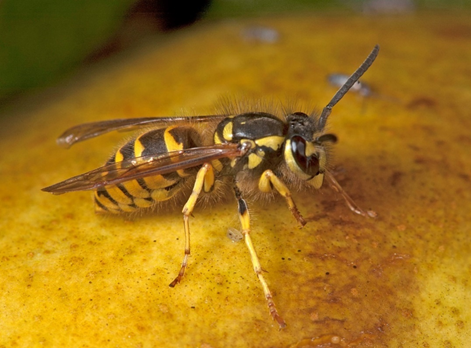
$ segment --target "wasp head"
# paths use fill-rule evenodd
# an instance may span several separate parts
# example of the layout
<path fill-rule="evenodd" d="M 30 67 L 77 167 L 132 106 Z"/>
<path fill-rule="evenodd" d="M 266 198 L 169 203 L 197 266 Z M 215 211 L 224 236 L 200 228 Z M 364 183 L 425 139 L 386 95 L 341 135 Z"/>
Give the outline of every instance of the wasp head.
<path fill-rule="evenodd" d="M 326 143 L 334 143 L 337 139 L 335 135 L 331 134 L 323 134 L 323 129 L 318 129 L 320 128 L 317 121 L 306 114 L 301 112 L 296 112 L 287 117 L 288 126 L 287 139 L 285 143 L 284 154 L 284 158 L 290 170 L 303 180 L 307 181 L 316 188 L 319 188 L 322 184 L 327 161 Z"/>

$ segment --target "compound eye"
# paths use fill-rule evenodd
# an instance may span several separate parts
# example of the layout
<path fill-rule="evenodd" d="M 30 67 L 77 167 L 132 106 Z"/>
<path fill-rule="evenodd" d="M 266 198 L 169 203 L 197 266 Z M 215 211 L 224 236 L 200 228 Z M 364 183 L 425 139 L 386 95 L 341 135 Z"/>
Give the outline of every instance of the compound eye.
<path fill-rule="evenodd" d="M 295 136 L 291 138 L 291 147 L 292 153 L 296 163 L 303 172 L 312 177 L 319 174 L 319 159 L 315 153 L 306 157 L 306 143 L 305 139 L 299 136 Z"/>

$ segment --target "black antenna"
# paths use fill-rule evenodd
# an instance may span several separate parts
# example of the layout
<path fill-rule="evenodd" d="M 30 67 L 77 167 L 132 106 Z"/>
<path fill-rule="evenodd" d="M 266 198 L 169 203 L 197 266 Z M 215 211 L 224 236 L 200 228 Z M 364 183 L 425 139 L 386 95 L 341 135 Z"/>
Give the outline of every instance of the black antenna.
<path fill-rule="evenodd" d="M 331 100 L 323 110 L 318 122 L 318 129 L 320 130 L 324 129 L 327 119 L 331 113 L 332 109 L 343 97 L 350 89 L 370 67 L 376 58 L 379 52 L 379 45 L 375 45 L 374 49 L 371 52 L 365 60 L 361 65 L 348 79 L 343 86 L 339 89 Z"/>

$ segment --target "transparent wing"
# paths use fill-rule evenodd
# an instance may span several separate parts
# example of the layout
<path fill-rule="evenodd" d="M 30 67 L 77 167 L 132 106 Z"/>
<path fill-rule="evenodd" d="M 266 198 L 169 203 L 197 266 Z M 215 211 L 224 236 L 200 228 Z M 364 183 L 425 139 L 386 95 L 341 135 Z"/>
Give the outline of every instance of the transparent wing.
<path fill-rule="evenodd" d="M 118 119 L 86 123 L 75 126 L 65 131 L 57 140 L 58 145 L 67 148 L 78 142 L 86 140 L 109 132 L 118 130 L 122 131 L 127 130 L 132 130 L 137 128 L 144 127 L 168 124 L 180 124 L 206 122 L 211 122 L 221 120 L 228 115 L 209 115 L 207 116 L 179 117 L 150 117 L 126 119 Z"/>
<path fill-rule="evenodd" d="M 59 194 L 75 191 L 90 190 L 96 189 L 104 186 L 117 184 L 128 181 L 156 175 L 160 175 L 174 172 L 177 170 L 191 168 L 217 159 L 238 157 L 242 156 L 250 149 L 244 145 L 228 143 L 187 149 L 152 156 L 144 156 L 109 164 L 42 189 L 44 191 Z"/>

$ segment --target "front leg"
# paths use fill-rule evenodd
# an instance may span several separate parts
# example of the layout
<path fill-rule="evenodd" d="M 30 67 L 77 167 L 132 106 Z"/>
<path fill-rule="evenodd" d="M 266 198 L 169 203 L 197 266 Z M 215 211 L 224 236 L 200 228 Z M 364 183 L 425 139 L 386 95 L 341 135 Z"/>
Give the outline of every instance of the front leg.
<path fill-rule="evenodd" d="M 332 188 L 336 191 L 341 194 L 350 210 L 362 216 L 375 218 L 377 215 L 375 211 L 370 210 L 366 211 L 356 204 L 356 203 L 345 191 L 340 185 L 330 171 L 326 171 L 326 176 L 331 185 Z"/>
<path fill-rule="evenodd" d="M 294 217 L 302 227 L 306 224 L 306 222 L 300 213 L 295 203 L 292 198 L 289 190 L 283 182 L 274 174 L 272 170 L 265 170 L 262 174 L 259 180 L 259 191 L 269 193 L 273 188 L 284 197 L 288 205 L 288 206 Z"/>

